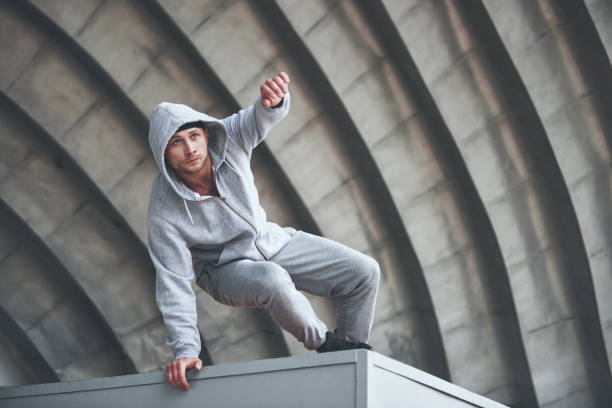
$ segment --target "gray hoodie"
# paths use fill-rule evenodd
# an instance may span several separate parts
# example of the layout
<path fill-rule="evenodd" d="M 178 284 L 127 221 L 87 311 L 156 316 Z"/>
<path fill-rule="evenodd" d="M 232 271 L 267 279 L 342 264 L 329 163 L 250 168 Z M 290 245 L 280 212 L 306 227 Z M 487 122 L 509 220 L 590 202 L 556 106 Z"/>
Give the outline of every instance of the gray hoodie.
<path fill-rule="evenodd" d="M 148 215 L 148 246 L 150 255 L 156 270 L 156 300 L 165 322 L 167 343 L 177 357 L 198 357 L 201 346 L 197 325 L 195 297 L 191 284 L 194 277 L 198 281 L 203 269 L 220 265 L 239 259 L 267 260 L 291 239 L 289 233 L 275 223 L 267 222 L 265 212 L 260 205 L 250 165 L 251 151 L 262 141 L 270 129 L 286 115 L 290 106 L 290 96 L 287 92 L 281 106 L 266 108 L 261 103 L 261 97 L 251 106 L 221 120 L 196 111 L 185 105 L 162 102 L 152 112 L 149 131 L 149 143 L 160 171 L 154 180 L 150 199 Z M 201 196 L 184 185 L 165 161 L 164 154 L 167 143 L 181 125 L 196 121 L 203 121 L 209 130 L 208 151 L 212 161 L 212 168 L 220 197 Z"/>

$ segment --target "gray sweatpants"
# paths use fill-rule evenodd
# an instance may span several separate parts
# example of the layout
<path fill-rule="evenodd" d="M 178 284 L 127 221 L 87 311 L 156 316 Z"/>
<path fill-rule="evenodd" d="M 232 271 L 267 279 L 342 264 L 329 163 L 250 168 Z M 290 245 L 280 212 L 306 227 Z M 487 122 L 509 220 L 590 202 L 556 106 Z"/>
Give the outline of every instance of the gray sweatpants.
<path fill-rule="evenodd" d="M 199 283 L 201 287 L 220 303 L 233 306 L 265 308 L 281 328 L 292 334 L 310 350 L 316 349 L 325 341 L 326 325 L 317 316 L 308 300 L 298 289 L 313 294 L 337 299 L 337 311 L 338 335 L 352 341 L 367 342 L 373 321 L 380 271 L 378 263 L 372 258 L 337 242 L 301 231 L 294 231 L 290 241 L 268 261 L 238 260 L 213 269 L 208 267 Z"/>

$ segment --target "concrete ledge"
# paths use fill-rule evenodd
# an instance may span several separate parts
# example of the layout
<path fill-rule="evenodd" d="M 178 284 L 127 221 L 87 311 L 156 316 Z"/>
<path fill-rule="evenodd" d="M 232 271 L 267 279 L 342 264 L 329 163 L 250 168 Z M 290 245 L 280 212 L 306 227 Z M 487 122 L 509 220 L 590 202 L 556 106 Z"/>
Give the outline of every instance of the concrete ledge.
<path fill-rule="evenodd" d="M 441 407 L 468 407 L 501 408 L 505 406 L 377 353 L 363 350 L 352 350 L 333 353 L 290 357 L 204 367 L 200 373 L 192 370 L 187 374 L 192 389 L 186 392 L 177 390 L 167 383 L 162 372 L 158 372 L 69 382 L 0 388 L 0 406 L 8 408 L 17 407 L 95 407 L 124 406 L 127 402 L 132 407 L 152 407 L 161 406 L 184 407 L 253 407 L 257 406 L 276 407 L 308 406 L 331 407 Z"/>

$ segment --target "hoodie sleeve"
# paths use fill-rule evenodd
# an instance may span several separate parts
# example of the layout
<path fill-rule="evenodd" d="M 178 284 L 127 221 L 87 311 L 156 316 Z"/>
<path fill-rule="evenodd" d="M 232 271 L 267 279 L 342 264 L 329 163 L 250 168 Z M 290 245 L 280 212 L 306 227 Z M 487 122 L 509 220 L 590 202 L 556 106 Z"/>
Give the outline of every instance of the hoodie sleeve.
<path fill-rule="evenodd" d="M 254 104 L 224 119 L 222 119 L 231 137 L 235 140 L 249 153 L 264 139 L 271 128 L 287 115 L 290 107 L 290 93 L 287 91 L 280 105 L 276 107 L 264 107 L 261 102 L 261 96 L 259 96 Z"/>
<path fill-rule="evenodd" d="M 200 337 L 197 325 L 196 299 L 191 284 L 194 275 L 191 255 L 184 240 L 180 236 L 174 227 L 163 219 L 156 217 L 152 217 L 149 222 L 149 252 L 156 270 L 156 302 L 162 314 L 166 328 L 166 342 L 175 355 L 176 359 L 183 357 L 198 357 L 201 349 Z"/>

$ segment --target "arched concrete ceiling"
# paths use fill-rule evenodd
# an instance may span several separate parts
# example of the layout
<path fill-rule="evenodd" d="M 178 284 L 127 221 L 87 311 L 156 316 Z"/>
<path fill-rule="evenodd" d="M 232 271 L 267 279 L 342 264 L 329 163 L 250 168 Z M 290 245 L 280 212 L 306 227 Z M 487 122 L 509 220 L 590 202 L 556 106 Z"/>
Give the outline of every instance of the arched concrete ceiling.
<path fill-rule="evenodd" d="M 22 332 L 26 339 L 19 347 L 32 344 L 40 355 L 40 359 L 21 364 L 25 366 L 31 363 L 35 367 L 28 367 L 28 372 L 45 374 L 45 364 L 51 369 L 54 377 L 62 381 L 134 373 L 135 369 L 132 362 L 122 349 L 116 338 L 89 299 L 35 234 L 24 225 L 14 212 L 2 202 L 0 218 L 0 240 L 5 243 L 3 256 L 0 262 L 0 274 L 3 283 L 0 289 L 0 307 L 15 322 L 12 330 L 4 330 L 4 336 L 12 336 L 14 329 Z M 33 153 L 32 161 L 40 163 L 44 161 L 43 153 Z M 8 177 L 15 175 L 9 172 Z"/>
<path fill-rule="evenodd" d="M 396 4 L 390 13 L 399 16 L 396 24 L 457 144 L 481 196 L 498 238 L 511 283 L 538 402 L 543 405 L 567 398 L 579 405 L 599 403 L 607 398 L 610 381 L 609 369 L 603 345 L 591 274 L 573 207 L 546 133 L 510 58 L 507 54 L 483 5 L 420 1 L 413 5 L 410 13 L 404 13 L 406 4 Z M 590 358 L 592 343 L 600 353 L 597 358 Z M 558 373 L 554 378 L 537 372 L 549 373 L 554 368 Z M 545 346 L 553 340 L 556 347 Z M 575 366 L 586 367 L 579 371 Z"/>
<path fill-rule="evenodd" d="M 292 76 L 292 112 L 256 151 L 252 165 L 264 207 L 272 220 L 333 238 L 376 257 L 384 270 L 372 339 L 375 349 L 501 402 L 517 406 L 605 406 L 609 405 L 612 316 L 610 265 L 610 160 L 612 73 L 610 69 L 610 6 L 605 1 L 489 0 L 466 2 L 418 0 L 318 1 L 162 1 L 146 4 L 121 0 L 39 1 L 0 4 L 0 83 L 3 105 L 0 197 L 19 230 L 29 236 L 0 266 L 17 265 L 28 270 L 17 292 L 62 299 L 65 308 L 53 308 L 48 323 L 49 336 L 33 336 L 24 328 L 22 338 L 30 337 L 30 351 L 5 331 L 24 321 L 17 308 L 6 308 L 1 340 L 23 357 L 37 351 L 61 379 L 122 373 L 131 363 L 138 372 L 157 369 L 171 358 L 163 338 L 163 324 L 154 303 L 154 272 L 145 250 L 148 195 L 156 169 L 146 143 L 147 117 L 160 100 L 182 102 L 220 118 L 254 101 L 261 80 L 283 69 Z M 199 327 L 212 362 L 240 361 L 305 352 L 290 337 L 279 332 L 264 312 L 223 307 L 197 288 Z M 74 352 L 72 363 L 62 359 L 59 340 L 72 345 L 78 330 L 63 330 L 89 314 L 99 319 L 86 333 L 98 347 Z M 70 284 L 34 285 L 48 271 L 47 252 Z M 20 372 L 22 383 L 43 381 L 22 370 L 19 358 L 0 358 L 4 372 Z M 333 304 L 311 297 L 319 314 L 333 326 Z M 56 368 L 75 367 L 69 374 Z"/>
<path fill-rule="evenodd" d="M 612 301 L 609 295 L 612 285 L 609 263 L 612 255 L 612 231 L 609 227 L 612 218 L 611 185 L 612 178 L 610 149 L 612 142 L 612 89 L 611 67 L 600 47 L 585 47 L 584 44 L 599 44 L 599 37 L 585 6 L 551 2 L 506 4 L 486 1 L 486 5 L 511 56 L 546 131 L 573 203 L 592 274 L 608 356 L 612 358 Z M 597 9 L 593 15 L 595 22 L 599 16 L 603 21 L 612 11 L 612 3 L 590 6 Z M 509 25 L 511 21 L 522 21 L 519 37 Z M 600 34 L 609 36 L 610 24 L 602 24 Z"/>

